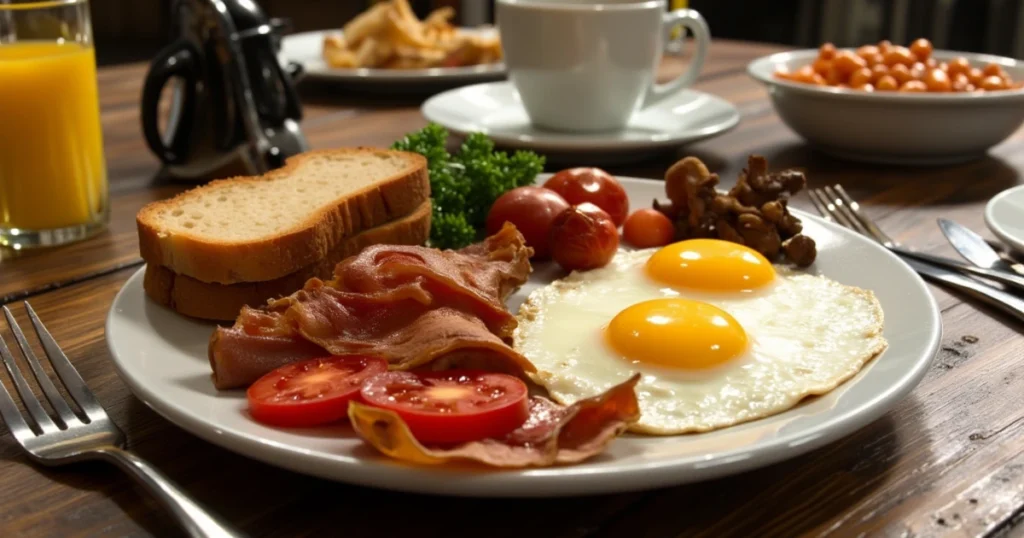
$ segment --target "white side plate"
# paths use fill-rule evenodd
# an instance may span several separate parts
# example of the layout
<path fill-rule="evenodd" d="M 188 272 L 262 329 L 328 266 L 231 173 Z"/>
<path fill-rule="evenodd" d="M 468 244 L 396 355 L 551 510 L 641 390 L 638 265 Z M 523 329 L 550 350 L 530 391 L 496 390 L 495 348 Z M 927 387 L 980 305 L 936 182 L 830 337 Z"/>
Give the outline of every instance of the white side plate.
<path fill-rule="evenodd" d="M 1019 253 L 1024 253 L 1024 186 L 1018 186 L 999 193 L 988 202 L 985 211 L 985 220 L 988 227 L 997 237 Z"/>

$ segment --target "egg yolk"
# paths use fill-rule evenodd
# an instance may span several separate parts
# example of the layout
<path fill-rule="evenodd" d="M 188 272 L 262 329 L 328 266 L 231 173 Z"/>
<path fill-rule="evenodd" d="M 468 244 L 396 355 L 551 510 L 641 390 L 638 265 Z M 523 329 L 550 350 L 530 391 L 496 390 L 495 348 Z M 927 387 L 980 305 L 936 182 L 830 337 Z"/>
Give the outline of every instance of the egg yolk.
<path fill-rule="evenodd" d="M 651 300 L 635 304 L 619 312 L 605 329 L 606 339 L 614 350 L 629 360 L 669 368 L 695 370 L 710 368 L 726 362 L 741 354 L 747 348 L 747 336 L 741 325 L 728 313 L 711 304 L 683 299 L 671 298 Z"/>
<path fill-rule="evenodd" d="M 775 271 L 770 262 L 760 253 L 743 245 L 716 239 L 695 239 L 678 242 L 661 248 L 647 260 L 646 269 L 649 276 L 655 280 L 670 286 L 715 291 L 749 291 L 766 285 L 774 279 Z"/>

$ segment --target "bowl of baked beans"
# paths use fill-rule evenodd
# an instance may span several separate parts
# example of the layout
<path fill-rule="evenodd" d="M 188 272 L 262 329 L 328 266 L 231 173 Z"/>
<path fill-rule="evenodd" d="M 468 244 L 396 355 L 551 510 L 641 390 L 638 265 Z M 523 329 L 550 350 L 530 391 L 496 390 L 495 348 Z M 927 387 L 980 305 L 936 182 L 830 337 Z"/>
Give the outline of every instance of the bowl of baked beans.
<path fill-rule="evenodd" d="M 816 49 L 782 52 L 757 59 L 748 66 L 749 75 L 765 84 L 777 113 L 788 126 L 818 150 L 843 158 L 889 164 L 930 165 L 968 161 L 985 155 L 989 149 L 1011 136 L 1024 122 L 1024 62 L 1005 57 L 974 53 L 934 50 L 926 39 L 918 39 L 905 46 L 884 42 L 844 50 L 827 43 Z"/>

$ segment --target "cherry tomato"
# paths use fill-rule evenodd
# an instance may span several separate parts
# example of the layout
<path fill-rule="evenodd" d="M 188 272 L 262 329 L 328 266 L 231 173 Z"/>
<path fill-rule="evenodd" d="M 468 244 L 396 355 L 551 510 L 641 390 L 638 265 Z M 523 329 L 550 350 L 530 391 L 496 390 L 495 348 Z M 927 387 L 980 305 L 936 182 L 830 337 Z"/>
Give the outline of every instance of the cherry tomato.
<path fill-rule="evenodd" d="M 629 202 L 625 190 L 615 178 L 605 171 L 598 168 L 586 167 L 563 170 L 557 173 L 545 182 L 544 187 L 559 193 L 571 206 L 589 202 L 602 209 L 610 215 L 616 227 L 621 226 L 629 213 Z"/>
<path fill-rule="evenodd" d="M 287 427 L 309 427 L 337 421 L 346 417 L 349 402 L 357 396 L 364 382 L 369 378 L 387 371 L 388 363 L 384 358 L 351 355 L 319 358 L 302 361 L 283 366 L 263 376 L 248 388 L 247 395 L 250 413 L 255 420 L 268 424 Z"/>
<path fill-rule="evenodd" d="M 395 412 L 402 418 L 415 438 L 423 443 L 436 444 L 454 444 L 504 436 L 522 425 L 529 415 L 527 386 L 519 379 L 509 375 L 477 370 L 447 370 L 425 372 L 391 371 L 374 377 L 362 386 L 361 397 L 368 404 Z"/>
<path fill-rule="evenodd" d="M 532 186 L 525 186 L 508 191 L 496 200 L 491 208 L 486 220 L 486 230 L 489 236 L 499 231 L 505 222 L 512 222 L 523 235 L 527 245 L 534 249 L 534 258 L 543 259 L 549 257 L 548 240 L 552 223 L 556 217 L 570 206 L 558 193 L 548 189 Z"/>
<path fill-rule="evenodd" d="M 566 210 L 556 218 L 552 226 L 550 240 L 551 250 L 553 259 L 566 270 L 587 270 L 605 266 L 615 255 L 619 242 L 618 231 L 610 216 L 600 208 L 590 203 L 582 203 Z"/>
<path fill-rule="evenodd" d="M 623 236 L 626 241 L 639 248 L 647 248 L 667 245 L 675 238 L 675 227 L 671 220 L 659 211 L 649 208 L 644 208 L 636 211 L 629 216 L 623 226 Z"/>

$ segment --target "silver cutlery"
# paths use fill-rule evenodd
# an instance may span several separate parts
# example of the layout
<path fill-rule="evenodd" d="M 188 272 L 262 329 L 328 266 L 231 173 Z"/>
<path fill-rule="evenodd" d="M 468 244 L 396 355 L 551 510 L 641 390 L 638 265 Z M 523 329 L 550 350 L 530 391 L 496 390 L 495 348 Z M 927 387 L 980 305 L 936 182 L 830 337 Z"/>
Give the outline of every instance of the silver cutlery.
<path fill-rule="evenodd" d="M 904 262 L 921 275 L 931 280 L 945 284 L 1005 312 L 1024 322 L 1024 300 L 1004 291 L 953 271 L 909 256 L 901 256 Z M 809 192 L 812 203 L 822 217 L 859 233 L 883 245 L 898 245 L 873 222 L 861 212 L 858 205 L 839 184 L 833 188 L 811 189 Z"/>
<path fill-rule="evenodd" d="M 22 414 L 7 388 L 0 382 L 0 414 L 14 438 L 34 461 L 51 467 L 85 460 L 98 459 L 113 463 L 150 491 L 174 516 L 192 537 L 231 537 L 242 536 L 207 512 L 150 464 L 124 449 L 126 437 L 122 431 L 110 418 L 29 304 L 25 301 L 24 306 L 54 372 L 80 412 L 74 411 L 58 390 L 37 359 L 20 327 L 7 307 L 2 308 L 15 339 L 40 388 L 55 414 L 50 416 L 31 389 L 4 338 L 0 335 L 0 357 L 27 412 L 27 417 Z"/>
<path fill-rule="evenodd" d="M 1008 262 L 994 249 L 990 245 L 986 239 L 968 228 L 948 219 L 939 218 L 937 222 L 944 235 L 957 252 L 967 260 L 977 266 L 984 268 L 1015 273 L 1024 275 L 1024 264 Z"/>
<path fill-rule="evenodd" d="M 909 257 L 961 273 L 980 277 L 999 282 L 1024 293 L 1024 277 L 1005 271 L 994 269 L 989 269 L 966 264 L 953 259 L 910 250 L 893 240 L 861 214 L 859 204 L 849 196 L 841 186 L 837 184 L 833 187 L 826 187 L 822 189 L 812 189 L 809 193 L 813 202 L 824 204 L 825 209 L 833 212 L 846 207 L 852 214 L 862 220 L 856 221 L 859 227 L 854 229 L 865 235 L 873 236 L 885 247 L 905 259 Z M 821 199 L 815 201 L 816 196 Z"/>

